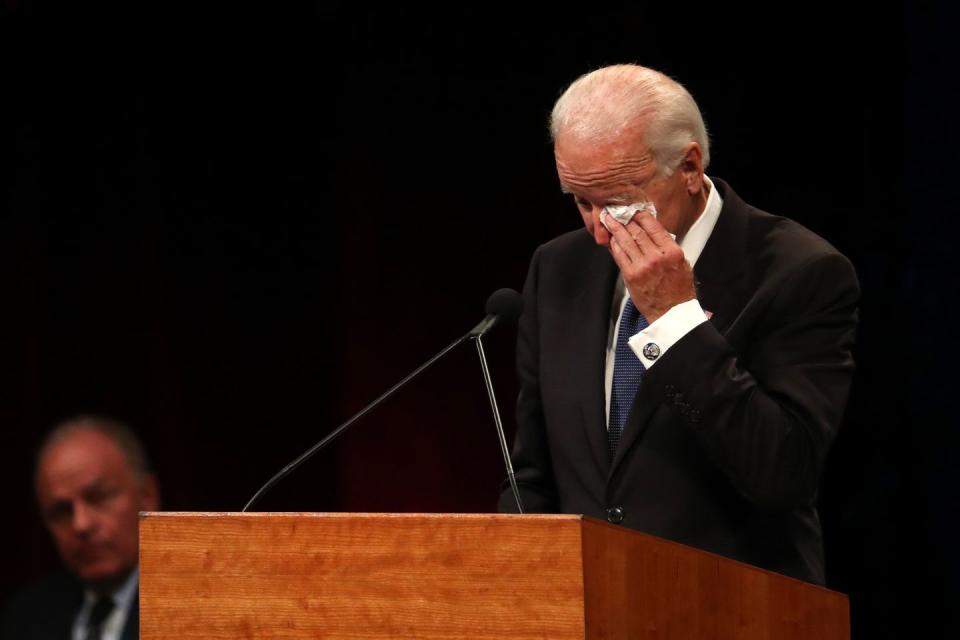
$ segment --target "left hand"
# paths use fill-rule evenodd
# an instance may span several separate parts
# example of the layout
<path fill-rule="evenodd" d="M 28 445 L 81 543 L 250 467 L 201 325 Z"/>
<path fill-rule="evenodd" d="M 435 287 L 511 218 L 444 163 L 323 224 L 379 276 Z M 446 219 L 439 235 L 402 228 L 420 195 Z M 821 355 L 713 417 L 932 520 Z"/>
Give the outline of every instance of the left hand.
<path fill-rule="evenodd" d="M 679 246 L 657 220 L 645 212 L 639 212 L 625 226 L 608 215 L 607 219 L 612 235 L 609 247 L 613 258 L 620 268 L 628 292 L 635 305 L 651 324 L 673 306 L 695 298 L 696 294 L 692 269 Z"/>

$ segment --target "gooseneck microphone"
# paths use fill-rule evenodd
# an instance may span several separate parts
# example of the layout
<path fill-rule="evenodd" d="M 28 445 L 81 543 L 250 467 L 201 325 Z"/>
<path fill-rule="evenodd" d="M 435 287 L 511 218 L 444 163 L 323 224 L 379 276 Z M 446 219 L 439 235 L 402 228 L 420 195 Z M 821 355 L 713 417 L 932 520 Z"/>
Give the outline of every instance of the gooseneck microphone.
<path fill-rule="evenodd" d="M 474 339 L 477 343 L 484 375 L 501 446 L 505 459 L 508 476 L 517 504 L 519 512 L 523 512 L 515 479 L 486 361 L 482 347 L 481 338 L 496 326 L 516 321 L 522 309 L 522 298 L 515 290 L 505 288 L 495 291 L 488 299 L 486 305 L 487 316 L 471 330 L 450 344 L 371 402 L 278 472 L 263 485 L 243 507 L 242 512 L 246 512 L 262 498 L 271 488 L 338 437 L 358 421 L 452 350 L 468 339 Z"/>
<path fill-rule="evenodd" d="M 502 288 L 496 291 L 488 298 L 485 308 L 487 316 L 468 333 L 468 337 L 480 338 L 498 324 L 509 324 L 515 322 L 519 317 L 522 310 L 522 298 L 514 289 Z"/>

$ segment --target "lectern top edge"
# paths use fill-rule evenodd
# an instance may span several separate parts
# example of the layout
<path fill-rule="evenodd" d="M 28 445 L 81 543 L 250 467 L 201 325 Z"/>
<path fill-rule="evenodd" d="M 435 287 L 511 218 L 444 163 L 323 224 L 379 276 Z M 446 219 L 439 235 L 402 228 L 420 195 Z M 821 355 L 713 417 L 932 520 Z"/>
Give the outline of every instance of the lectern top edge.
<path fill-rule="evenodd" d="M 522 514 L 476 513 L 392 513 L 322 512 L 220 512 L 210 511 L 206 512 L 184 511 L 149 511 L 139 513 L 140 518 L 187 517 L 201 517 L 286 518 L 302 518 L 306 517 L 356 519 L 369 518 L 383 519 L 388 518 L 402 519 L 406 518 L 453 519 L 474 519 L 478 520 L 501 519 L 505 520 L 516 519 L 530 520 L 579 521 L 591 519 L 579 514 Z"/>

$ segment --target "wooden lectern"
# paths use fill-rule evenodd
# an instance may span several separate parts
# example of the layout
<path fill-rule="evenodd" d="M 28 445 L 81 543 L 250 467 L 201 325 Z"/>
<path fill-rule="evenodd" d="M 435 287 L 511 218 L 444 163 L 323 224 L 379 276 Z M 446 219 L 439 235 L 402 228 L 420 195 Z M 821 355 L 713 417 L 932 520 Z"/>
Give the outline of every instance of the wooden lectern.
<path fill-rule="evenodd" d="M 359 514 L 282 513 L 145 513 L 140 522 L 140 622 L 142 639 L 337 638 L 632 639 L 845 640 L 850 637 L 847 596 L 672 542 L 580 516 L 551 515 Z"/>

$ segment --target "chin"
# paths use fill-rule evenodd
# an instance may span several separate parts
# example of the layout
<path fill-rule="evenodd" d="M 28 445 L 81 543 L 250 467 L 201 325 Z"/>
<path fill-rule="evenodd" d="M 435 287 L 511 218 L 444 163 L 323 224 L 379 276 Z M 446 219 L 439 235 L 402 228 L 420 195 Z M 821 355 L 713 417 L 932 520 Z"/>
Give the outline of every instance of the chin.
<path fill-rule="evenodd" d="M 88 565 L 80 568 L 75 572 L 77 576 L 83 583 L 95 586 L 101 585 L 108 586 L 112 586 L 126 578 L 132 567 L 121 566 L 117 563 L 100 563 L 93 565 Z"/>

